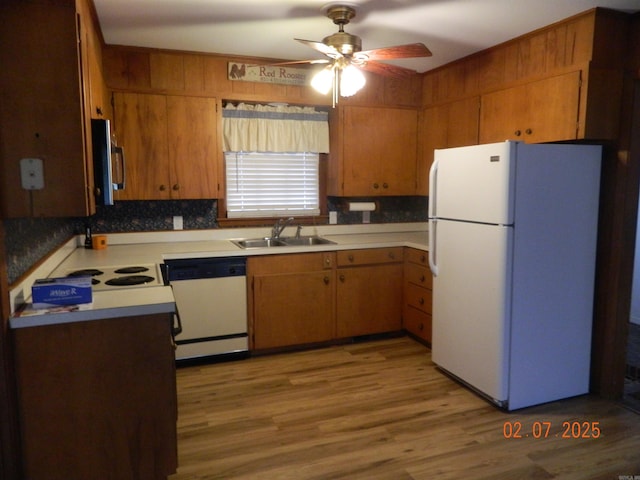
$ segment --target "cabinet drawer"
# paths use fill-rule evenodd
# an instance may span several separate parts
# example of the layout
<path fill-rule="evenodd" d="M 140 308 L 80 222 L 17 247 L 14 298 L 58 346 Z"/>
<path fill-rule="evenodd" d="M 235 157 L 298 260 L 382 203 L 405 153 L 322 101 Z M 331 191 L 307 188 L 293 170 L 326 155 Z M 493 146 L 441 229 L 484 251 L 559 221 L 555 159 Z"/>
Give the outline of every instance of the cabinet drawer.
<path fill-rule="evenodd" d="M 429 314 L 409 306 L 405 306 L 403 316 L 403 326 L 407 331 L 420 338 L 430 343 L 432 340 L 432 316 Z"/>
<path fill-rule="evenodd" d="M 335 256 L 334 252 L 310 253 L 255 256 L 249 256 L 247 262 L 247 275 L 274 274 L 304 272 L 326 270 L 332 269 L 335 262 Z"/>
<path fill-rule="evenodd" d="M 427 313 L 432 313 L 432 291 L 429 289 L 423 288 L 410 283 L 406 285 L 405 295 L 406 293 L 405 303 L 411 306 L 421 310 Z"/>
<path fill-rule="evenodd" d="M 430 289 L 432 288 L 432 276 L 431 272 L 428 268 L 420 266 L 416 264 L 405 264 L 405 278 L 408 282 Z"/>
<path fill-rule="evenodd" d="M 367 249 L 355 250 L 337 251 L 337 266 L 348 266 L 385 263 L 394 263 L 403 261 L 402 251 L 402 247 L 395 247 L 393 248 L 387 248 Z"/>
<path fill-rule="evenodd" d="M 426 251 L 410 248 L 405 249 L 405 260 L 412 263 L 419 264 L 426 266 L 428 265 L 428 252 Z"/>

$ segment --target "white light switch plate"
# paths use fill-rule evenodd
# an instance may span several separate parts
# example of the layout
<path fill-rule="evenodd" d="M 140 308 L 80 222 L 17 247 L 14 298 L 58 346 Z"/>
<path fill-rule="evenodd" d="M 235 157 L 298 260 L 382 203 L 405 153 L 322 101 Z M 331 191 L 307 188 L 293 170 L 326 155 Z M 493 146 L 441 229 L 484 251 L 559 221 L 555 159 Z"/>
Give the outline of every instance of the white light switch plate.
<path fill-rule="evenodd" d="M 174 230 L 182 230 L 183 228 L 183 217 L 181 216 L 173 216 L 173 226 Z"/>
<path fill-rule="evenodd" d="M 21 184 L 22 188 L 26 190 L 40 190 L 44 188 L 44 180 L 43 163 L 42 159 L 36 158 L 24 158 L 20 160 Z"/>

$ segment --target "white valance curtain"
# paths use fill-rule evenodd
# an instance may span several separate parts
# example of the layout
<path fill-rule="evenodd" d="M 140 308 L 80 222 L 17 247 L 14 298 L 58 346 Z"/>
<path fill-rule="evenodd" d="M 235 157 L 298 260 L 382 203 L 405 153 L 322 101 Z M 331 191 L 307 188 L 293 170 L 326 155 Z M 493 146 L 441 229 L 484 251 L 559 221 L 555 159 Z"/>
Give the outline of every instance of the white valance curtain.
<path fill-rule="evenodd" d="M 304 107 L 281 105 L 256 105 L 240 103 L 236 106 L 229 103 L 224 108 L 222 113 L 223 123 L 223 151 L 228 152 L 302 152 L 329 153 L 329 139 L 328 112 L 318 111 L 312 107 Z"/>

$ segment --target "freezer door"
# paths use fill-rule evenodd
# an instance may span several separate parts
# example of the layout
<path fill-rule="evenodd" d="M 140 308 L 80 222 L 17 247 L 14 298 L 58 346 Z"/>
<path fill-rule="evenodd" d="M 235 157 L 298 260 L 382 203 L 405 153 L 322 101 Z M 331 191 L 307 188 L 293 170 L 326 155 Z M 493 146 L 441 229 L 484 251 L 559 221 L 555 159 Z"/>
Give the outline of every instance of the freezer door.
<path fill-rule="evenodd" d="M 432 359 L 436 364 L 499 403 L 507 401 L 508 392 L 509 322 L 511 299 L 510 293 L 513 228 L 481 224 L 438 220 L 437 225 L 437 252 L 438 276 L 434 277 L 433 294 L 433 324 Z"/>
<path fill-rule="evenodd" d="M 436 150 L 434 163 L 430 173 L 430 182 L 431 190 L 429 216 L 433 217 L 505 225 L 513 223 L 513 197 L 515 173 L 515 156 L 518 142 L 509 142 Z"/>

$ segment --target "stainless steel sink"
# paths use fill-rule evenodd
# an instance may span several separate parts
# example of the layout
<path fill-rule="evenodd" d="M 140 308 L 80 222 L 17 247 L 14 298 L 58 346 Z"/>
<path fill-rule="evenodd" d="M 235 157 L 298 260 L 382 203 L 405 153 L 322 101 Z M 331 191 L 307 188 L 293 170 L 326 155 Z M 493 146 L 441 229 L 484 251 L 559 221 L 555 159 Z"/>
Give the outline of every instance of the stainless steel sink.
<path fill-rule="evenodd" d="M 287 246 L 284 242 L 278 239 L 266 238 L 262 238 L 260 239 L 252 239 L 232 240 L 232 242 L 241 248 L 265 248 L 281 246 Z"/>
<path fill-rule="evenodd" d="M 284 237 L 280 239 L 287 245 L 292 246 L 309 246 L 320 245 L 335 244 L 335 242 L 326 239 L 321 237 L 315 236 L 302 236 L 298 237 Z"/>
<path fill-rule="evenodd" d="M 243 249 L 256 248 L 268 248 L 286 246 L 310 246 L 334 244 L 336 243 L 318 236 L 303 236 L 299 237 L 292 237 L 270 238 L 249 239 L 231 240 L 231 242 Z"/>

